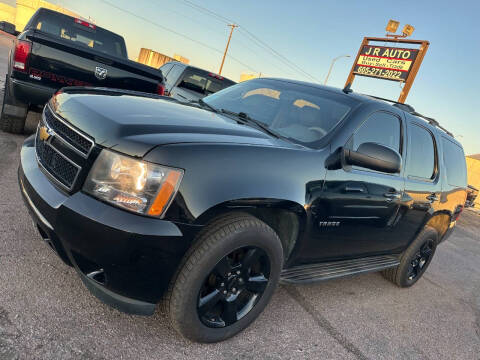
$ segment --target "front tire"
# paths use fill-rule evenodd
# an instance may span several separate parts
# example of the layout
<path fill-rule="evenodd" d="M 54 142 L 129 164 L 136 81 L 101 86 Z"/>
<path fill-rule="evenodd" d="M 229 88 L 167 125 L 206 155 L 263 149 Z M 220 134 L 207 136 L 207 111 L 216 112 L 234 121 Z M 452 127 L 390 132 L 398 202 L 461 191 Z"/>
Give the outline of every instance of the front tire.
<path fill-rule="evenodd" d="M 425 272 L 429 265 L 434 255 L 438 241 L 438 234 L 435 229 L 427 225 L 419 234 L 403 254 L 401 258 L 400 264 L 396 267 L 385 270 L 382 273 L 384 277 L 400 287 L 409 287 L 415 284 Z"/>
<path fill-rule="evenodd" d="M 277 286 L 283 262 L 283 251 L 280 240 L 274 230 L 258 219 L 247 214 L 237 213 L 220 217 L 206 227 L 185 257 L 167 293 L 164 304 L 173 327 L 184 337 L 197 342 L 217 342 L 230 338 L 250 325 L 259 315 L 267 305 Z"/>

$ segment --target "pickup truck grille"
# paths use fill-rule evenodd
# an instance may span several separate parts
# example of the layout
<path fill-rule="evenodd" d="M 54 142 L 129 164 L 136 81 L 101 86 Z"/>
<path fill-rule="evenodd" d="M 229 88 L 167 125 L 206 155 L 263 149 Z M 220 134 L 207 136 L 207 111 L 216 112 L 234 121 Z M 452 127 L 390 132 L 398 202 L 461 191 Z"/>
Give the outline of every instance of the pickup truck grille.
<path fill-rule="evenodd" d="M 89 154 L 94 145 L 94 141 L 74 128 L 61 118 L 52 112 L 48 104 L 44 108 L 41 120 L 38 125 L 35 141 L 35 145 L 38 162 L 52 180 L 61 187 L 69 191 L 74 188 L 76 181 Z"/>

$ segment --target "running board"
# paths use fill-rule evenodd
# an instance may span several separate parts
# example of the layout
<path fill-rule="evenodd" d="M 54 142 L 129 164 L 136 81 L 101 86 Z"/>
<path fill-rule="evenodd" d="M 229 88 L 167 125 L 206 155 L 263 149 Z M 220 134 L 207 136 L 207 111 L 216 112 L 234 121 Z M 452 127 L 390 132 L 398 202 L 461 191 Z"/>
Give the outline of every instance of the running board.
<path fill-rule="evenodd" d="M 326 280 L 348 276 L 365 273 L 378 271 L 397 266 L 399 263 L 399 259 L 394 256 L 376 256 L 372 257 L 368 257 L 350 260 L 346 260 L 297 266 L 289 269 L 282 270 L 280 281 L 287 283 L 308 283 Z"/>

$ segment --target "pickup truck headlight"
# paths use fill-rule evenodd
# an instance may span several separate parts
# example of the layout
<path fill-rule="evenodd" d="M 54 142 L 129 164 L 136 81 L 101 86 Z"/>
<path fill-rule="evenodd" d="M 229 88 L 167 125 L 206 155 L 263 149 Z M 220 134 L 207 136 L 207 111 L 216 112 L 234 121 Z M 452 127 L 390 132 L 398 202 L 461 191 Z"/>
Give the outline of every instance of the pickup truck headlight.
<path fill-rule="evenodd" d="M 91 169 L 82 190 L 93 196 L 121 208 L 137 213 L 159 217 L 163 216 L 174 197 L 177 191 L 183 175 L 183 170 L 166 167 L 131 158 L 108 150 L 103 149 Z"/>

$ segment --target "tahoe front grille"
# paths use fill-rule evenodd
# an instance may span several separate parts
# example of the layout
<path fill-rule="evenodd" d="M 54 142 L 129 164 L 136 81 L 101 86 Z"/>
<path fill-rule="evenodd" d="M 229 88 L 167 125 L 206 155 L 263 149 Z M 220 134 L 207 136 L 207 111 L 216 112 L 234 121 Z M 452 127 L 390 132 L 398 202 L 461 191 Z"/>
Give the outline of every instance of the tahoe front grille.
<path fill-rule="evenodd" d="M 39 162 L 54 178 L 62 183 L 66 187 L 70 189 L 73 185 L 80 168 L 75 164 L 66 158 L 52 147 L 43 141 L 37 141 L 36 149 Z"/>
<path fill-rule="evenodd" d="M 94 144 L 94 142 L 74 128 L 67 124 L 56 115 L 52 111 L 49 105 L 47 104 L 44 110 L 43 117 L 45 123 L 59 136 L 79 152 L 87 157 Z"/>
<path fill-rule="evenodd" d="M 49 105 L 47 104 L 44 109 L 41 119 L 38 124 L 35 141 L 36 154 L 38 162 L 45 171 L 54 182 L 61 187 L 69 191 L 73 189 L 85 163 L 88 156 L 94 145 L 94 141 L 70 125 L 51 110 Z"/>

